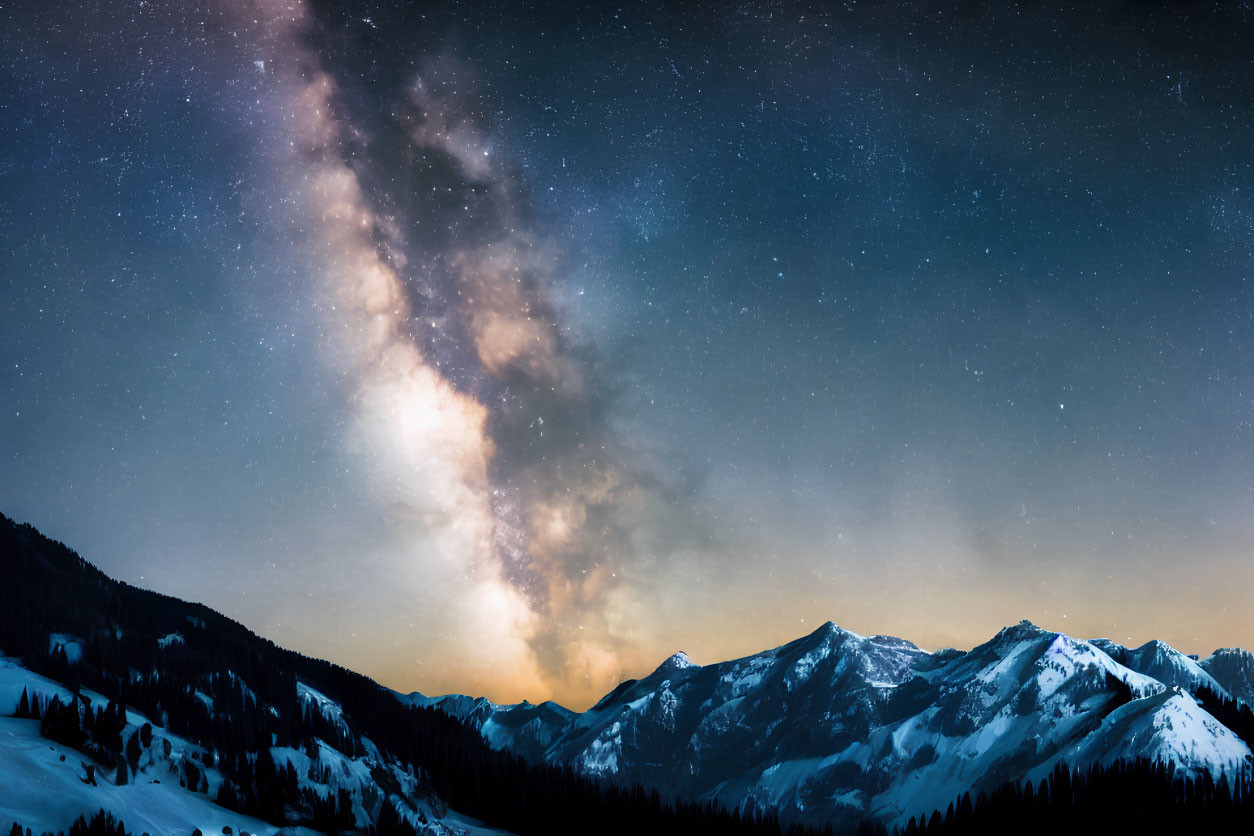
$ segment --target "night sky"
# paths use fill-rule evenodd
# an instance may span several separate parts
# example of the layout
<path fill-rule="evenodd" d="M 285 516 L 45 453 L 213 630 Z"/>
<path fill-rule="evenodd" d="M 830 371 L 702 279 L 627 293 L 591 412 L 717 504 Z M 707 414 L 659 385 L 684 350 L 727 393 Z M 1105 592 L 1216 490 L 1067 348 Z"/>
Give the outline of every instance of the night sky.
<path fill-rule="evenodd" d="M 0 511 L 64 541 L 113 576 L 215 607 L 281 644 L 349 666 L 398 689 L 588 704 L 622 678 L 642 675 L 678 648 L 706 663 L 780 644 L 830 619 L 857 632 L 898 634 L 930 648 L 971 646 L 1024 617 L 1053 629 L 1138 644 L 1154 636 L 1192 653 L 1254 640 L 1254 9 L 1233 4 L 1083 3 L 1071 8 L 1009 3 L 407 4 L 294 0 L 3 3 L 0 28 Z"/>

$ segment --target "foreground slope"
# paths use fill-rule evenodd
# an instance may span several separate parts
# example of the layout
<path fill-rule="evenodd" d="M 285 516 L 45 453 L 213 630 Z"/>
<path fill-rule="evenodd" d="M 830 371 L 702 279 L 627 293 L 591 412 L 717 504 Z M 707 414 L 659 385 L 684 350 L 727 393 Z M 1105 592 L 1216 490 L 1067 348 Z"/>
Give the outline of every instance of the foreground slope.
<path fill-rule="evenodd" d="M 23 693 L 71 700 L 71 693 L 63 685 L 24 669 L 17 660 L 0 657 L 0 830 L 6 833 L 14 821 L 37 832 L 66 830 L 79 817 L 104 808 L 135 832 L 163 833 L 190 832 L 194 828 L 219 834 L 225 826 L 237 831 L 264 835 L 275 833 L 279 827 L 214 804 L 210 795 L 185 788 L 185 761 L 200 764 L 205 750 L 157 726 L 137 771 L 128 774 L 126 784 L 115 784 L 116 772 L 108 777 L 85 753 L 41 736 L 39 719 L 11 717 L 17 710 Z M 133 712 L 128 712 L 127 730 L 137 734 L 147 719 Z M 87 691 L 83 694 L 97 708 L 108 704 L 101 695 Z M 216 784 L 222 778 L 211 770 L 207 778 Z M 88 770 L 95 765 L 95 782 L 88 781 Z M 165 741 L 170 741 L 170 755 L 165 755 Z"/>

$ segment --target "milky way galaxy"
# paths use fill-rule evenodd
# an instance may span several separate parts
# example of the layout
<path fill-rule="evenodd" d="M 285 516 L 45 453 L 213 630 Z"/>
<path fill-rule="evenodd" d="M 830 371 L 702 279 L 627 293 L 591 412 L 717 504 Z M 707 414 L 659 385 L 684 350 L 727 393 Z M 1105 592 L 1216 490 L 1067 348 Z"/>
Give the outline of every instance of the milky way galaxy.
<path fill-rule="evenodd" d="M 641 558 L 664 559 L 688 538 L 675 537 L 647 556 L 631 538 L 676 512 L 659 507 L 661 500 L 682 505 L 651 476 L 625 467 L 601 408 L 599 373 L 588 351 L 572 347 L 548 295 L 556 264 L 530 223 L 520 178 L 494 156 L 479 121 L 482 107 L 470 70 L 449 57 L 423 58 L 388 115 L 389 129 L 400 135 L 402 162 L 373 173 L 369 154 L 353 155 L 354 142 L 371 139 L 344 111 L 341 92 L 308 42 L 315 25 L 304 6 L 283 2 L 232 9 L 241 32 L 262 44 L 282 113 L 278 138 L 290 137 L 273 190 L 290 197 L 290 223 L 324 315 L 326 364 L 339 369 L 351 407 L 346 436 L 368 475 L 360 486 L 384 509 L 387 540 L 377 557 L 415 588 L 436 588 L 443 604 L 418 596 L 411 606 L 440 609 L 463 665 L 482 671 L 481 689 L 503 680 L 536 693 L 566 686 L 573 673 L 582 687 L 602 687 L 620 673 L 629 648 L 615 596 Z M 396 169 L 429 185 L 441 204 L 426 207 L 409 195 L 387 195 L 388 215 L 379 215 L 362 180 L 377 182 Z M 409 241 L 408 229 L 443 224 L 437 241 Z M 459 366 L 439 360 L 441 343 L 474 355 Z M 685 514 L 688 524 L 699 525 L 699 513 Z"/>
<path fill-rule="evenodd" d="M 0 510 L 63 540 L 116 577 L 216 607 L 275 641 L 362 671 L 399 690 L 460 691 L 505 700 L 557 698 L 579 708 L 682 647 L 700 662 L 754 652 L 833 620 L 856 631 L 966 647 L 1018 619 L 1129 643 L 1157 637 L 1193 651 L 1254 642 L 1246 590 L 1254 579 L 1254 379 L 1248 359 L 1254 338 L 1254 78 L 1242 70 L 1254 25 L 1245 11 L 1137 4 L 1021 9 L 992 5 L 746 3 L 596 7 L 209 0 L 193 3 L 14 4 L 0 9 L 0 273 L 9 291 L 0 303 Z"/>

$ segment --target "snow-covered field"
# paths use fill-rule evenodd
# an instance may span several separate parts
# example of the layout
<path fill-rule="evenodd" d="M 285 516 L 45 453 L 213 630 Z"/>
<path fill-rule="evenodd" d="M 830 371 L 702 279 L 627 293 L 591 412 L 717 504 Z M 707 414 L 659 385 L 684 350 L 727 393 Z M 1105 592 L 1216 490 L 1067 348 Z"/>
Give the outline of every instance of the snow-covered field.
<path fill-rule="evenodd" d="M 226 832 L 292 836 L 317 833 L 306 828 L 280 827 L 218 806 L 212 800 L 222 779 L 217 770 L 203 766 L 204 752 L 197 746 L 153 723 L 153 743 L 141 756 L 139 772 L 127 783 L 118 787 L 107 770 L 96 767 L 94 784 L 88 780 L 88 756 L 40 736 L 38 720 L 13 718 L 24 688 L 31 698 L 70 700 L 72 695 L 64 686 L 24 669 L 17 660 L 0 656 L 0 832 L 7 833 L 15 821 L 35 833 L 66 831 L 77 818 L 107 809 L 133 834 L 189 834 L 198 829 L 207 835 Z M 354 791 L 354 810 L 360 823 L 367 820 L 360 800 L 372 785 L 371 769 L 381 767 L 375 748 L 367 742 L 367 755 L 353 760 L 319 740 L 318 760 L 327 783 L 319 783 L 310 778 L 312 761 L 305 751 L 275 747 L 273 754 L 277 763 L 294 763 L 302 785 L 324 796 L 343 787 Z M 430 823 L 426 832 L 454 836 L 487 836 L 504 833 L 449 810 L 441 819 L 430 805 L 420 802 L 417 806 Z M 301 684 L 299 693 L 333 720 L 342 722 L 342 709 L 333 700 Z M 179 778 L 184 761 L 191 757 L 205 778 L 199 793 L 181 786 Z M 392 764 L 389 768 L 408 793 L 418 790 L 413 775 Z M 128 710 L 124 740 L 150 720 L 141 714 Z M 97 708 L 108 704 L 104 696 L 85 690 L 81 693 Z M 169 741 L 169 756 L 163 741 Z"/>
<path fill-rule="evenodd" d="M 86 782 L 85 756 L 39 736 L 39 721 L 0 717 L 0 831 L 7 832 L 14 821 L 37 832 L 67 830 L 76 818 L 105 808 L 124 823 L 128 830 L 136 834 L 191 833 L 196 827 L 205 833 L 222 833 L 224 827 L 256 834 L 275 834 L 279 828 L 216 806 L 203 794 L 191 792 L 179 786 L 176 776 L 163 780 L 142 774 L 132 783 L 115 787 L 110 777 L 98 775 L 96 787 Z"/>

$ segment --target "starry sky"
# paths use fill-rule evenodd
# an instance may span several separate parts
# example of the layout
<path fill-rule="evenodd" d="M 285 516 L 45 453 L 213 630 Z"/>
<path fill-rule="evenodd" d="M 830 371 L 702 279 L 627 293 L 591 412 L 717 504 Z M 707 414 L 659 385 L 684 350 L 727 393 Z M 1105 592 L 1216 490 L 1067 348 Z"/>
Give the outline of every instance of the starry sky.
<path fill-rule="evenodd" d="M 1058 630 L 1138 644 L 1154 636 L 1192 653 L 1254 640 L 1254 72 L 1254 11 L 1239 3 L 660 3 L 600 4 L 258 0 L 18 3 L 0 6 L 0 510 L 67 543 L 115 577 L 215 607 L 279 643 L 360 670 L 399 690 L 558 700 L 578 708 L 681 648 L 702 663 L 754 652 L 806 633 L 828 618 L 856 632 L 897 634 L 929 647 L 970 647 L 1024 617 Z"/>

